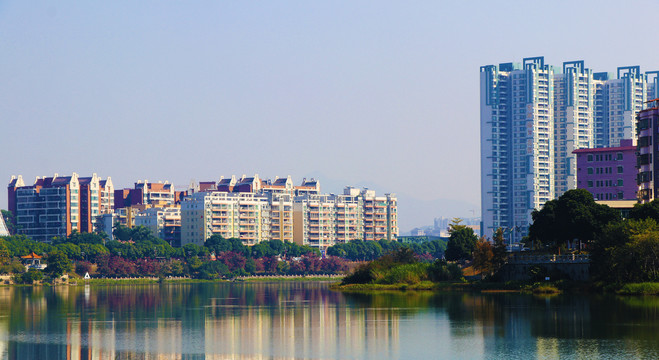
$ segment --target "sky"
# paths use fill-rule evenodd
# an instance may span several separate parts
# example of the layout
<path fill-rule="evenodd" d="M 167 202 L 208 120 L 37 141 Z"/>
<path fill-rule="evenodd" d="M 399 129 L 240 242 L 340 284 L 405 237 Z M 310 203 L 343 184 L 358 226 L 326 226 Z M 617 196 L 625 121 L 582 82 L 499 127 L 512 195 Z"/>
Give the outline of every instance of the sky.
<path fill-rule="evenodd" d="M 563 61 L 583 60 L 592 70 L 614 72 L 618 66 L 640 65 L 642 71 L 659 70 L 659 48 L 655 43 L 658 1 L 410 1 L 140 1 L 72 2 L 68 1 L 0 1 L 0 180 L 8 182 L 11 176 L 21 174 L 28 185 L 38 176 L 69 175 L 74 171 L 81 176 L 111 176 L 115 188 L 132 187 L 136 180 L 169 181 L 182 188 L 194 181 L 218 180 L 220 176 L 259 174 L 263 179 L 291 175 L 297 184 L 305 177 L 318 177 L 323 192 L 339 193 L 345 185 L 370 187 L 380 194 L 398 194 L 400 232 L 431 224 L 434 217 L 469 217 L 480 214 L 479 66 L 520 61 L 525 57 L 544 56 L 547 63 L 561 67 Z M 7 207 L 7 192 L 1 191 L 0 208 Z"/>

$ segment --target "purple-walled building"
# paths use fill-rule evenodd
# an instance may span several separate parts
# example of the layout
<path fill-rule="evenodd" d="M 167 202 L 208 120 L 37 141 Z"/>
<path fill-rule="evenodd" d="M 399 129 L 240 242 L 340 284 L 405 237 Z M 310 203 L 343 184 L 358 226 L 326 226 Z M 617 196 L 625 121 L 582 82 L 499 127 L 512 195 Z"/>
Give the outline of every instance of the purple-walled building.
<path fill-rule="evenodd" d="M 577 155 L 577 188 L 589 190 L 596 200 L 635 200 L 637 189 L 637 166 L 636 147 L 631 139 L 622 140 L 619 147 L 585 149 L 579 149 L 572 152 Z"/>

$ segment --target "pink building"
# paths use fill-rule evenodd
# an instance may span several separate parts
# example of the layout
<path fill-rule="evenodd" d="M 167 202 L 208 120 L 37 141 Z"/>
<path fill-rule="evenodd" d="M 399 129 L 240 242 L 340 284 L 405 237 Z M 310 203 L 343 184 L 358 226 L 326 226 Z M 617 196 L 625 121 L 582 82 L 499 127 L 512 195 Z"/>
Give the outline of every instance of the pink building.
<path fill-rule="evenodd" d="M 572 152 L 577 155 L 577 188 L 589 190 L 596 200 L 636 200 L 637 184 L 637 168 L 636 147 L 631 139 L 621 140 L 621 146 L 617 147 L 585 149 L 579 149 Z"/>

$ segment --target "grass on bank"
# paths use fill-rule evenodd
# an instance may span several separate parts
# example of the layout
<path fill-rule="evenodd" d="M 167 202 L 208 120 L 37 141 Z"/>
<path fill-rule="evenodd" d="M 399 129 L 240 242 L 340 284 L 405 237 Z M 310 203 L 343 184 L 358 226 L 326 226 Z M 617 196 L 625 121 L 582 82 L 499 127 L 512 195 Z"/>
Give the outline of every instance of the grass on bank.
<path fill-rule="evenodd" d="M 659 295 L 659 283 L 655 282 L 645 282 L 643 283 L 632 283 L 623 285 L 617 292 L 618 294 L 623 295 Z"/>

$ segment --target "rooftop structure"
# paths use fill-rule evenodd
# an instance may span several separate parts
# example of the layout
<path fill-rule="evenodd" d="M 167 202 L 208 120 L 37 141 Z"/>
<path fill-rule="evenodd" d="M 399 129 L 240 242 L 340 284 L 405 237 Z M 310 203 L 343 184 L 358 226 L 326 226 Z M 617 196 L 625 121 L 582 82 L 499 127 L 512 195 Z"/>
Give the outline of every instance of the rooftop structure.
<path fill-rule="evenodd" d="M 172 205 L 180 201 L 182 194 L 174 190 L 174 185 L 167 181 L 163 182 L 150 182 L 147 180 L 140 180 L 135 183 L 134 188 L 119 189 L 114 192 L 114 208 L 121 208 L 136 205 L 146 204 L 155 205 Z"/>

